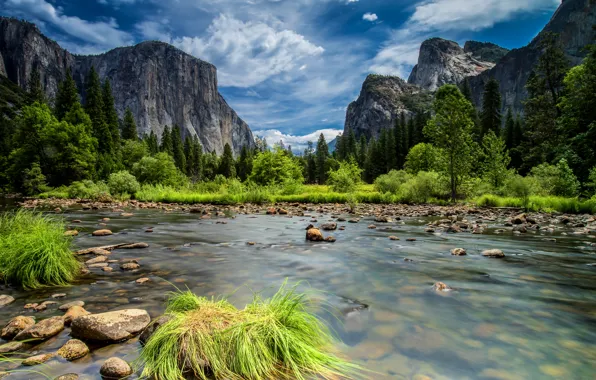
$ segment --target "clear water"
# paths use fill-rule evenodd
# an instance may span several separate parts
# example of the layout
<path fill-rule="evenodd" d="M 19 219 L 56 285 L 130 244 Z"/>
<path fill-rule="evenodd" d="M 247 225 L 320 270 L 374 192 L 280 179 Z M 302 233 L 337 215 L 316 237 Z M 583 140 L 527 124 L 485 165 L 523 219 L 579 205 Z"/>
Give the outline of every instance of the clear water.
<path fill-rule="evenodd" d="M 45 301 L 54 293 L 68 293 L 64 301 L 83 300 L 91 313 L 124 308 L 144 308 L 155 318 L 163 312 L 165 295 L 175 286 L 188 289 L 205 296 L 228 294 L 238 308 L 250 301 L 251 291 L 262 290 L 266 296 L 272 294 L 286 278 L 292 283 L 303 281 L 300 288 L 318 290 L 312 297 L 337 308 L 337 317 L 321 312 L 343 342 L 341 349 L 350 358 L 372 371 L 370 379 L 594 379 L 596 372 L 596 267 L 596 249 L 588 244 L 596 240 L 590 236 L 562 235 L 563 227 L 553 234 L 530 233 L 519 236 L 495 233 L 503 221 L 491 226 L 485 235 L 424 233 L 425 219 L 414 218 L 395 223 L 379 224 L 376 230 L 366 229 L 372 220 L 362 219 L 359 224 L 341 223 L 346 231 L 333 231 L 337 243 L 310 243 L 305 241 L 305 227 L 311 219 L 300 217 L 239 215 L 234 219 L 202 219 L 196 214 L 141 210 L 131 218 L 120 217 L 118 212 L 72 211 L 65 214 L 68 220 L 81 219 L 83 223 L 76 225 L 83 233 L 75 240 L 77 247 L 84 248 L 115 243 L 144 241 L 150 244 L 149 249 L 113 251 L 112 259 L 138 259 L 142 269 L 133 273 L 120 271 L 116 265 L 113 273 L 94 270 L 72 287 L 26 292 L 3 288 L 0 293 L 14 295 L 16 302 L 0 310 L 0 323 L 17 314 L 33 314 L 39 318 L 62 314 L 54 308 L 36 314 L 23 310 L 24 303 Z M 38 368 L 53 376 L 71 372 L 85 374 L 87 378 L 99 378 L 99 368 L 106 357 L 119 356 L 132 362 L 137 356 L 139 345 L 135 339 L 125 343 L 98 348 L 85 358 L 71 363 L 53 360 Z M 66 331 L 37 347 L 37 352 L 51 352 L 69 339 Z M 112 218 L 106 226 L 117 234 L 107 237 L 90 237 L 102 217 Z M 501 248 L 508 257 L 502 259 L 483 258 L 479 252 L 491 248 Z M 431 287 L 439 280 L 455 289 L 450 292 L 436 293 Z M 467 248 L 468 256 L 452 257 L 449 250 L 456 247 Z M 11 376 L 16 379 L 43 378 L 29 372 Z M 142 276 L 152 280 L 140 286 L 133 281 Z M 317 215 L 318 223 L 331 220 L 331 215 Z M 389 235 L 399 236 L 401 241 L 388 240 Z M 145 233 L 146 227 L 154 227 L 154 233 Z M 556 238 L 557 242 L 544 241 L 545 237 Z M 417 238 L 416 242 L 407 242 L 405 238 Z"/>

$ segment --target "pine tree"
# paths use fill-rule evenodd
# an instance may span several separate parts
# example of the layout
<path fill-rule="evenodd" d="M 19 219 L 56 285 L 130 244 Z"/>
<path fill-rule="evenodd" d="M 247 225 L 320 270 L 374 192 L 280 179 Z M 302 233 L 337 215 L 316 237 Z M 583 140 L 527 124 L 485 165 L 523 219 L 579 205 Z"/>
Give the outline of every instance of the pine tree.
<path fill-rule="evenodd" d="M 111 133 L 105 119 L 104 111 L 103 92 L 99 76 L 92 65 L 88 76 L 86 86 L 86 100 L 85 109 L 89 116 L 92 122 L 92 128 L 93 136 L 98 140 L 98 149 L 99 153 L 109 153 L 113 152 L 112 137 Z"/>
<path fill-rule="evenodd" d="M 106 122 L 111 133 L 112 138 L 112 142 L 115 148 L 120 147 L 120 139 L 121 141 L 120 131 L 119 120 L 117 112 L 115 108 L 114 99 L 112 92 L 110 81 L 106 79 L 103 85 L 103 97 L 104 113 Z"/>
<path fill-rule="evenodd" d="M 316 166 L 317 178 L 318 184 L 322 185 L 325 184 L 327 177 L 327 160 L 329 157 L 329 152 L 327 143 L 326 143 L 324 135 L 321 133 L 317 144 L 316 155 Z"/>
<path fill-rule="evenodd" d="M 227 178 L 234 178 L 236 175 L 235 167 L 235 163 L 232 150 L 230 145 L 227 142 L 224 146 L 223 154 L 222 154 L 219 165 L 218 174 L 220 174 Z"/>
<path fill-rule="evenodd" d="M 151 130 L 149 135 L 150 136 L 146 137 L 148 151 L 150 155 L 154 155 L 158 153 L 159 151 L 159 145 L 158 141 L 157 136 L 153 130 Z"/>
<path fill-rule="evenodd" d="M 491 78 L 486 84 L 484 89 L 483 98 L 482 110 L 480 118 L 481 118 L 481 139 L 487 132 L 492 130 L 497 136 L 501 136 L 501 108 L 502 104 L 498 80 Z"/>
<path fill-rule="evenodd" d="M 515 147 L 514 135 L 515 131 L 515 121 L 510 107 L 507 111 L 505 122 L 505 127 L 503 132 L 503 136 L 505 141 L 506 147 L 509 151 Z"/>
<path fill-rule="evenodd" d="M 127 106 L 123 122 L 122 139 L 127 140 L 137 140 L 138 136 L 136 124 L 131 110 Z"/>
<path fill-rule="evenodd" d="M 161 137 L 160 151 L 168 153 L 169 155 L 173 157 L 174 153 L 174 151 L 172 143 L 172 137 L 170 129 L 168 126 L 165 126 Z"/>
<path fill-rule="evenodd" d="M 173 157 L 176 165 L 179 170 L 185 173 L 186 169 L 186 158 L 184 154 L 184 149 L 181 135 L 181 131 L 178 125 L 175 125 L 171 132 L 172 147 L 173 153 Z"/>
<path fill-rule="evenodd" d="M 45 95 L 41 81 L 40 73 L 39 69 L 32 69 L 28 85 L 28 91 L 32 102 L 39 102 L 40 104 L 46 102 Z"/>
<path fill-rule="evenodd" d="M 75 103 L 79 103 L 79 96 L 75 81 L 73 79 L 69 69 L 67 71 L 65 80 L 60 83 L 56 96 L 55 103 L 54 114 L 58 120 L 62 120 L 67 113 L 68 113 Z"/>

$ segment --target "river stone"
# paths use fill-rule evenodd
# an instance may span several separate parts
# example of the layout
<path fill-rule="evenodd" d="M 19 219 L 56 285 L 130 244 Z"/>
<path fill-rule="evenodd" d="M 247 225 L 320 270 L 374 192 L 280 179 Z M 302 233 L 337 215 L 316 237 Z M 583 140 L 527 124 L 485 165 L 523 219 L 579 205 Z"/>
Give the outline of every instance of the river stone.
<path fill-rule="evenodd" d="M 72 361 L 81 358 L 85 356 L 90 352 L 89 349 L 85 343 L 77 339 L 71 339 L 65 343 L 57 352 L 58 355 L 69 361 Z"/>
<path fill-rule="evenodd" d="M 23 342 L 20 342 L 15 341 L 0 345 L 0 355 L 17 351 L 24 351 L 29 345 Z"/>
<path fill-rule="evenodd" d="M 319 229 L 315 228 L 311 228 L 307 230 L 306 235 L 306 240 L 311 241 L 323 241 L 324 239 L 323 235 L 322 234 Z"/>
<path fill-rule="evenodd" d="M 111 230 L 105 229 L 99 229 L 101 230 L 97 230 L 92 233 L 92 236 L 108 236 L 113 234 Z"/>
<path fill-rule="evenodd" d="M 13 339 L 17 334 L 29 327 L 35 325 L 35 319 L 31 317 L 25 316 L 16 316 L 10 320 L 2 330 L 0 336 L 3 339 L 8 341 Z"/>
<path fill-rule="evenodd" d="M 126 340 L 131 338 L 136 334 L 140 332 L 149 324 L 150 320 L 149 314 L 145 310 L 137 309 L 128 309 L 96 314 L 92 314 L 78 317 L 73 320 L 71 326 L 71 335 L 76 338 L 93 340 L 94 341 L 114 341 L 114 342 Z"/>
<path fill-rule="evenodd" d="M 174 317 L 170 315 L 162 315 L 152 320 L 150 324 L 143 330 L 139 337 L 139 342 L 144 345 L 154 333 L 157 329 L 171 320 Z"/>
<path fill-rule="evenodd" d="M 91 314 L 81 306 L 79 306 L 75 305 L 75 306 L 70 307 L 64 315 L 63 317 L 65 326 L 70 326 L 73 320 L 78 317 L 86 315 L 87 315 Z"/>
<path fill-rule="evenodd" d="M 466 250 L 462 248 L 455 248 L 451 250 L 451 254 L 457 256 L 463 256 L 467 254 Z"/>
<path fill-rule="evenodd" d="M 30 357 L 25 359 L 21 364 L 25 366 L 31 366 L 45 363 L 46 362 L 55 356 L 55 354 L 53 353 L 48 353 L 44 354 L 41 354 Z"/>
<path fill-rule="evenodd" d="M 56 316 L 41 321 L 32 326 L 29 327 L 17 334 L 14 339 L 19 341 L 26 340 L 45 340 L 61 332 L 64 328 L 64 324 L 63 320 L 61 316 Z"/>
<path fill-rule="evenodd" d="M 100 368 L 100 372 L 101 376 L 105 379 L 120 379 L 131 375 L 133 371 L 128 363 L 121 359 L 116 357 L 113 357 L 106 360 Z"/>
<path fill-rule="evenodd" d="M 0 295 L 0 307 L 3 306 L 7 305 L 11 303 L 15 300 L 12 296 L 8 295 Z"/>
<path fill-rule="evenodd" d="M 326 231 L 332 231 L 337 229 L 337 224 L 335 223 L 326 223 L 321 225 L 321 228 Z"/>
<path fill-rule="evenodd" d="M 505 257 L 505 256 L 502 250 L 496 249 L 491 249 L 489 250 L 484 250 L 482 253 L 483 256 L 488 257 L 497 258 L 501 258 Z"/>
<path fill-rule="evenodd" d="M 62 375 L 61 375 L 55 378 L 54 380 L 77 380 L 79 379 L 79 375 L 75 373 L 70 373 Z"/>
<path fill-rule="evenodd" d="M 78 306 L 83 307 L 85 304 L 85 302 L 78 300 L 74 301 L 73 301 L 60 305 L 58 309 L 62 311 L 66 311 L 70 309 L 70 308 L 74 306 Z"/>

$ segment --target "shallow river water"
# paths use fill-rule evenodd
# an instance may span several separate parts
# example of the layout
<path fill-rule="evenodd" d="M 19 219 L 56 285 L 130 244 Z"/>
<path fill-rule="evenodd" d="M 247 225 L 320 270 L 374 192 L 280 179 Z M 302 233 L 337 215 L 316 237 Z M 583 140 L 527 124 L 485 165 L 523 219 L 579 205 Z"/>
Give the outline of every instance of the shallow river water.
<path fill-rule="evenodd" d="M 376 223 L 377 229 L 366 228 L 374 220 L 363 218 L 358 224 L 342 223 L 347 229 L 330 233 L 338 239 L 334 244 L 305 242 L 305 228 L 311 218 L 303 217 L 238 215 L 233 219 L 201 219 L 199 214 L 136 210 L 133 217 L 121 217 L 119 213 L 71 210 L 64 214 L 67 220 L 82 219 L 76 226 L 82 233 L 74 241 L 77 248 L 141 241 L 151 244 L 147 249 L 113 251 L 111 259 L 137 259 L 142 266 L 137 272 L 121 272 L 117 266 L 112 274 L 95 269 L 71 287 L 25 292 L 3 287 L 0 293 L 14 296 L 16 301 L 0 310 L 0 323 L 4 324 L 14 315 L 31 314 L 39 319 L 62 314 L 55 307 L 38 313 L 23 310 L 24 304 L 46 300 L 54 293 L 66 293 L 67 297 L 58 301 L 84 300 L 86 310 L 94 313 L 124 308 L 143 308 L 155 317 L 163 313 L 166 294 L 176 286 L 204 296 L 227 295 L 238 308 L 251 300 L 252 290 L 271 296 L 286 278 L 292 284 L 303 280 L 299 288 L 316 290 L 311 297 L 336 309 L 336 317 L 321 311 L 320 316 L 327 320 L 343 343 L 340 348 L 343 353 L 369 370 L 371 379 L 592 379 L 596 377 L 596 265 L 596 249 L 587 244 L 596 240 L 587 236 L 561 236 L 561 230 L 549 235 L 557 239 L 556 243 L 543 240 L 546 235 L 532 233 L 516 236 L 509 231 L 502 234 L 494 233 L 503 223 L 491 225 L 485 234 L 430 234 L 423 231 L 429 219 L 414 218 L 387 224 Z M 99 368 L 106 357 L 117 356 L 133 362 L 140 346 L 134 338 L 127 342 L 94 349 L 87 357 L 71 363 L 53 359 L 40 368 L 51 377 L 70 372 L 84 374 L 84 378 L 99 379 Z M 69 337 L 66 331 L 37 347 L 36 352 L 55 352 Z M 507 256 L 503 259 L 482 258 L 480 251 L 491 248 L 501 248 Z M 116 234 L 106 237 L 91 237 L 90 231 L 108 227 Z M 455 288 L 450 292 L 435 292 L 431 287 L 438 280 Z M 456 247 L 467 248 L 468 256 L 451 256 L 450 250 Z M 15 379 L 44 378 L 28 372 L 10 376 Z M 314 214 L 320 223 L 332 220 L 330 215 Z M 106 227 L 99 227 L 99 218 L 110 217 Z M 138 284 L 133 281 L 141 277 L 150 277 L 150 282 Z M 399 236 L 400 241 L 389 240 L 390 235 Z M 153 227 L 153 233 L 145 233 L 147 227 Z"/>

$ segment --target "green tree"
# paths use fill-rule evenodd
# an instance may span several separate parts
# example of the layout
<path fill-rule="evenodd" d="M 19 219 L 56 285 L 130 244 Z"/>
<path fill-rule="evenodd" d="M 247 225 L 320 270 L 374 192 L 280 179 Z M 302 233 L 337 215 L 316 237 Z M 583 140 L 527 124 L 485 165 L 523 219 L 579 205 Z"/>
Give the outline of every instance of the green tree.
<path fill-rule="evenodd" d="M 494 132 L 491 129 L 483 138 L 484 161 L 483 170 L 483 176 L 486 182 L 490 184 L 494 189 L 498 189 L 503 185 L 509 174 L 508 167 L 511 160 L 507 151 L 506 144 L 500 137 L 496 136 Z"/>
<path fill-rule="evenodd" d="M 492 78 L 485 84 L 483 96 L 482 111 L 480 116 L 482 128 L 480 138 L 482 139 L 489 131 L 493 131 L 499 137 L 501 133 L 501 111 L 502 101 L 499 87 L 499 83 L 496 79 Z"/>
<path fill-rule="evenodd" d="M 123 122 L 122 137 L 125 140 L 137 140 L 138 138 L 137 128 L 135 120 L 131 110 L 127 106 Z"/>
<path fill-rule="evenodd" d="M 224 150 L 220 160 L 219 165 L 218 174 L 220 174 L 227 178 L 235 178 L 236 174 L 235 167 L 235 163 L 232 150 L 230 145 L 227 142 L 224 146 Z M 286 149 L 281 149 L 284 150 Z"/>
<path fill-rule="evenodd" d="M 86 100 L 85 109 L 91 119 L 93 135 L 98 140 L 98 149 L 99 153 L 109 153 L 113 152 L 112 137 L 111 132 L 105 118 L 104 111 L 103 92 L 100 79 L 98 74 L 92 66 L 88 75 L 86 83 Z"/>
<path fill-rule="evenodd" d="M 37 102 L 41 104 L 46 102 L 45 94 L 41 80 L 40 73 L 39 69 L 32 69 L 30 74 L 30 78 L 28 84 L 28 92 L 32 103 Z"/>
<path fill-rule="evenodd" d="M 59 84 L 56 96 L 54 113 L 58 120 L 62 120 L 65 115 L 70 111 L 72 107 L 75 103 L 79 103 L 79 96 L 77 87 L 75 82 L 71 74 L 70 70 L 67 70 L 65 80 Z"/>
<path fill-rule="evenodd" d="M 450 183 L 451 197 L 454 202 L 457 197 L 458 190 L 463 181 L 469 174 L 472 166 L 474 150 L 472 136 L 473 122 L 470 115 L 472 106 L 455 85 L 445 85 L 438 90 L 433 104 L 435 115 L 427 124 L 424 130 L 425 135 L 432 141 L 433 145 L 441 149 L 442 160 L 445 164 L 444 173 L 449 179 Z"/>
<path fill-rule="evenodd" d="M 317 181 L 319 185 L 325 184 L 327 177 L 327 171 L 326 162 L 329 157 L 329 152 L 327 143 L 326 143 L 324 135 L 321 133 L 317 144 L 316 153 L 316 163 L 317 177 Z"/>
<path fill-rule="evenodd" d="M 113 146 L 117 149 L 120 145 L 120 128 L 118 115 L 115 107 L 113 94 L 110 82 L 108 79 L 105 79 L 103 86 L 103 101 L 105 120 L 107 124 L 109 130 L 111 134 Z"/>
<path fill-rule="evenodd" d="M 173 143 L 172 139 L 172 135 L 169 127 L 165 125 L 161 138 L 160 152 L 164 152 L 172 156 L 174 155 Z"/>

